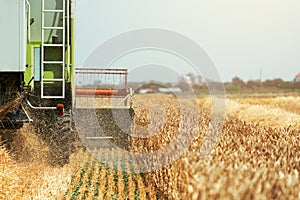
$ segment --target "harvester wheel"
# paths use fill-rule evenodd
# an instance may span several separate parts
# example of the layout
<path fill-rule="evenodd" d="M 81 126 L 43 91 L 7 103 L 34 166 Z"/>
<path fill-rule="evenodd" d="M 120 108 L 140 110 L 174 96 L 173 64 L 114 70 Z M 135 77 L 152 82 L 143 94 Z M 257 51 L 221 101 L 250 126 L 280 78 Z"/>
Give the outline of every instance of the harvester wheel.
<path fill-rule="evenodd" d="M 62 116 L 57 116 L 57 117 L 54 122 L 55 123 L 51 125 L 50 129 L 50 136 L 51 138 L 49 142 L 51 149 L 51 156 L 52 162 L 50 163 L 56 164 L 62 166 L 65 164 L 69 163 L 69 156 L 76 151 L 76 142 L 78 137 L 75 135 L 77 135 L 73 128 L 74 127 L 71 112 L 67 112 L 69 113 L 66 113 Z"/>
<path fill-rule="evenodd" d="M 43 110 L 33 110 L 32 114 L 33 114 L 34 124 L 36 132 L 41 138 L 48 146 L 50 150 L 50 154 L 49 163 L 55 166 L 62 166 L 69 163 L 69 156 L 76 151 L 77 145 L 79 140 L 76 131 L 73 129 L 74 125 L 71 112 L 67 112 L 62 116 L 58 116 L 56 111 L 48 110 L 47 111 Z"/>

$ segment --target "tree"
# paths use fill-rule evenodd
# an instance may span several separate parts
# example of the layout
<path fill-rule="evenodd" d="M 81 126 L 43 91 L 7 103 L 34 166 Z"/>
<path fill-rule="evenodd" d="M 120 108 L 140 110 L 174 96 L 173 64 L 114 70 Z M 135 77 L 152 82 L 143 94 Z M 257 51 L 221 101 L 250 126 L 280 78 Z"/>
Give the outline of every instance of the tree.
<path fill-rule="evenodd" d="M 278 78 L 271 80 L 267 80 L 262 83 L 263 86 L 265 87 L 280 88 L 282 87 L 284 82 L 283 81 L 282 79 Z"/>
<path fill-rule="evenodd" d="M 232 84 L 235 84 L 233 85 L 240 87 L 238 88 L 242 89 L 246 88 L 246 85 L 244 81 L 238 77 L 234 77 L 232 80 Z"/>
<path fill-rule="evenodd" d="M 258 88 L 260 86 L 260 82 L 259 81 L 249 80 L 246 84 L 247 88 L 252 89 Z"/>

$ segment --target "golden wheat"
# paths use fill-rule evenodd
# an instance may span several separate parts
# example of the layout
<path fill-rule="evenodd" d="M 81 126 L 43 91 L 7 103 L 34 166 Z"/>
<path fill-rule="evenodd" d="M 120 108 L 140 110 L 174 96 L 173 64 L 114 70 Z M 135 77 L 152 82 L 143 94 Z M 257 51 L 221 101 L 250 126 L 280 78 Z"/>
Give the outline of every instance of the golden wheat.
<path fill-rule="evenodd" d="M 198 106 L 194 101 L 176 99 L 173 95 L 135 95 L 135 125 L 134 133 L 137 137 L 131 137 L 129 149 L 134 152 L 152 153 L 165 147 L 172 142 L 179 143 L 167 149 L 166 154 L 181 152 L 179 148 L 182 143 L 191 142 L 188 153 L 182 155 L 168 166 L 145 174 L 132 173 L 146 166 L 154 165 L 162 160 L 154 156 L 138 163 L 128 157 L 122 158 L 120 151 L 112 155 L 104 149 L 97 153 L 104 159 L 116 160 L 117 165 L 132 170 L 127 173 L 113 169 L 96 160 L 88 152 L 79 152 L 73 155 L 69 164 L 59 168 L 49 166 L 46 161 L 49 157 L 47 146 L 34 135 L 19 135 L 12 144 L 12 151 L 8 154 L 4 147 L 0 147 L 0 199 L 69 199 L 73 198 L 90 199 L 154 199 L 158 197 L 172 199 L 300 199 L 300 136 L 299 132 L 300 116 L 295 112 L 291 112 L 284 106 L 271 106 L 261 103 L 244 102 L 234 99 L 227 101 L 226 116 L 221 136 L 210 154 L 204 157 L 199 157 L 199 151 L 206 136 L 211 119 L 210 113 L 211 103 L 211 98 L 202 98 L 198 100 Z M 297 97 L 287 97 L 280 99 L 282 105 L 287 105 Z M 184 121 L 183 131 L 186 137 L 178 141 L 176 137 Z M 198 125 L 198 130 L 193 129 L 196 121 Z M 190 115 L 183 115 L 186 109 Z M 37 159 L 33 159 L 29 155 L 33 155 Z M 31 163 L 26 162 L 26 157 Z"/>
<path fill-rule="evenodd" d="M 300 192 L 300 183 L 299 178 L 300 164 L 299 166 L 300 156 L 299 115 L 287 112 L 278 108 L 270 108 L 266 106 L 261 106 L 246 104 L 242 104 L 232 101 L 227 101 L 227 115 L 221 139 L 210 155 L 202 159 L 197 152 L 200 148 L 207 128 L 207 121 L 200 122 L 201 128 L 198 137 L 191 146 L 194 153 L 190 152 L 189 154 L 183 156 L 167 168 L 161 169 L 149 174 L 148 178 L 153 180 L 160 189 L 171 198 L 176 199 L 276 199 L 295 199 L 299 198 Z M 209 99 L 203 99 L 199 100 L 201 107 L 210 108 Z M 167 136 L 168 132 L 165 132 L 161 135 Z"/>
<path fill-rule="evenodd" d="M 49 149 L 32 131 L 27 125 L 24 128 L 20 130 L 15 134 L 14 139 L 10 144 L 10 154 L 4 147 L 0 147 L 0 199 L 53 199 L 54 197 L 58 197 L 66 191 L 71 177 L 73 166 L 67 165 L 61 168 L 52 167 L 48 163 L 47 159 L 49 159 Z"/>
<path fill-rule="evenodd" d="M 252 104 L 244 103 L 239 103 L 234 100 L 226 100 L 226 117 L 233 117 L 241 120 L 246 122 L 258 124 L 263 127 L 282 128 L 292 127 L 295 128 L 300 128 L 300 115 L 290 112 L 278 107 L 271 107 L 267 105 Z M 201 106 L 207 109 L 211 109 L 212 104 L 210 98 L 204 98 L 198 101 Z M 289 102 L 291 99 L 285 99 Z M 290 97 L 293 98 L 295 97 Z"/>
<path fill-rule="evenodd" d="M 244 104 L 244 103 L 248 104 L 259 105 L 263 105 L 268 106 L 274 108 L 279 108 L 293 113 L 300 114 L 300 97 L 294 96 L 288 96 L 284 97 L 280 97 L 256 98 L 251 98 L 247 97 L 243 98 L 236 98 L 232 99 L 240 103 Z"/>

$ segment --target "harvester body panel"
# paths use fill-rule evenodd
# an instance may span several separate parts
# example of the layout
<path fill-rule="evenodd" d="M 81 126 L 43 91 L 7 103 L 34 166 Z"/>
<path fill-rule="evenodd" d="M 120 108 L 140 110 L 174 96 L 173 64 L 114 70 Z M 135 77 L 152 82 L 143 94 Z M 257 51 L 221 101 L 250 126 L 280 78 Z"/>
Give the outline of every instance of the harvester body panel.
<path fill-rule="evenodd" d="M 0 53 L 1 57 L 0 62 L 0 72 L 24 72 L 26 63 L 26 22 L 25 1 L 17 0 L 0 0 L 0 25 L 1 29 L 0 34 L 0 42 L 1 40 L 0 49 Z"/>

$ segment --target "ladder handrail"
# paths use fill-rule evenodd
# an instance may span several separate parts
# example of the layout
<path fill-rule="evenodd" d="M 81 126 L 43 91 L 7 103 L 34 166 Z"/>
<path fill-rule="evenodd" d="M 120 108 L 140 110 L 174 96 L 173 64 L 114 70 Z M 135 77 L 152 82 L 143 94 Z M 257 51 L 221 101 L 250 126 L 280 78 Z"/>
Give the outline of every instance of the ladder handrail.
<path fill-rule="evenodd" d="M 26 5 L 27 3 L 28 8 L 27 19 L 28 17 L 27 22 L 27 32 L 28 30 L 27 35 L 28 44 L 30 42 L 31 34 L 31 27 L 30 25 L 31 21 L 30 23 L 31 19 L 31 6 L 28 0 L 25 0 Z"/>

